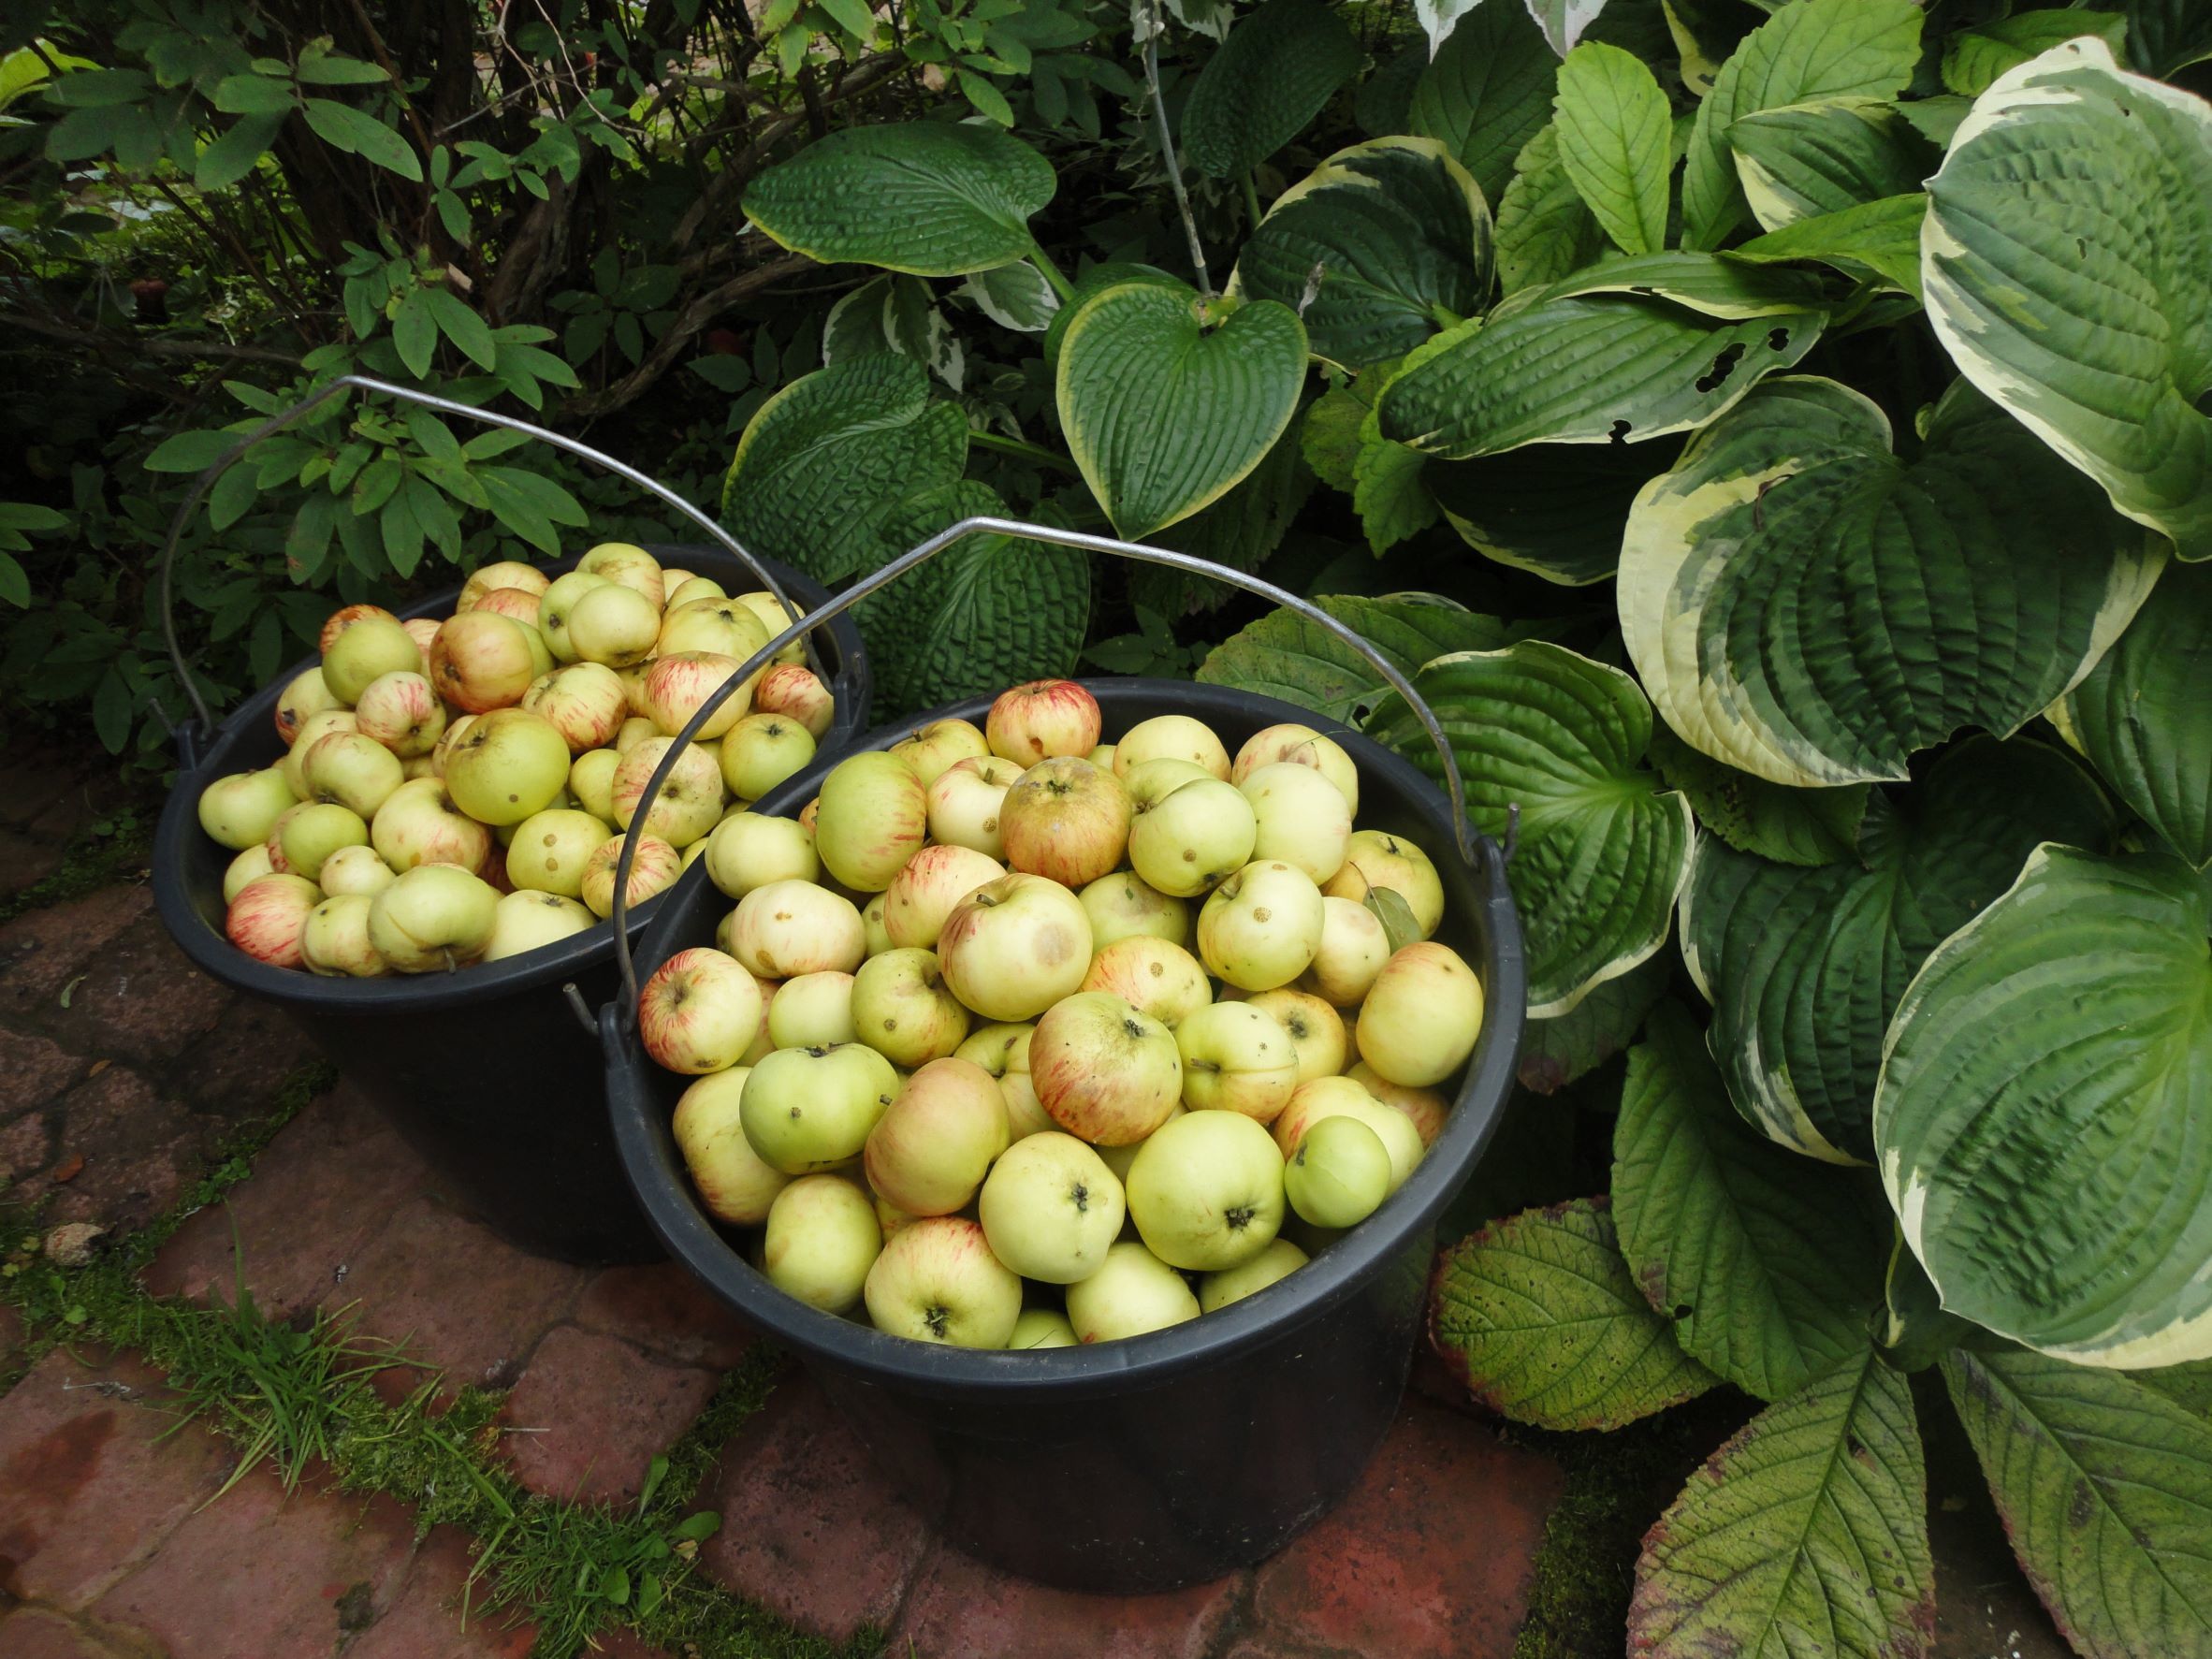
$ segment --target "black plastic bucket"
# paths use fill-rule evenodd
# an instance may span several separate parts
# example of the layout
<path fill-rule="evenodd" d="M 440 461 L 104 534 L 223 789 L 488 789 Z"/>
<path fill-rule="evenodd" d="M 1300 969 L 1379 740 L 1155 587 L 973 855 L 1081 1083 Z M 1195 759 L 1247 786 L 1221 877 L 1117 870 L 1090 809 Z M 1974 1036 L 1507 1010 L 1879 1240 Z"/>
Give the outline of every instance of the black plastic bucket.
<path fill-rule="evenodd" d="M 316 664 L 310 657 L 240 707 L 206 743 L 193 725 L 179 731 L 180 775 L 157 826 L 152 881 L 166 926 L 196 966 L 220 982 L 281 1008 L 375 1105 L 460 1200 L 503 1237 L 530 1252 L 574 1262 L 647 1261 L 662 1254 L 618 1164 L 599 1088 L 604 1055 L 578 1010 L 595 1008 L 618 993 L 610 924 L 515 958 L 444 974 L 365 980 L 326 978 L 266 964 L 231 946 L 224 931 L 223 877 L 234 854 L 203 833 L 196 810 L 200 791 L 221 776 L 273 764 L 284 751 L 270 717 L 290 677 Z M 814 634 L 837 706 L 817 753 L 829 761 L 852 747 L 866 723 L 871 686 L 856 629 L 843 615 Z M 761 585 L 737 559 L 713 547 L 657 546 L 655 555 L 742 593 Z M 795 604 L 811 608 L 828 596 L 800 573 L 764 560 Z M 406 618 L 449 614 L 458 589 L 403 611 Z M 635 935 L 662 905 L 660 897 L 629 913 Z M 548 574 L 573 568 L 573 560 L 545 564 Z"/>
<path fill-rule="evenodd" d="M 795 1350 L 903 1494 L 954 1545 L 993 1564 L 1046 1583 L 1088 1591 L 1145 1593 L 1209 1579 L 1268 1556 L 1325 1512 L 1358 1478 L 1398 1408 L 1421 1317 L 1436 1217 L 1465 1182 L 1497 1124 L 1514 1073 L 1526 994 L 1520 931 L 1498 848 L 1477 839 L 1473 864 L 1461 861 L 1447 798 L 1411 764 L 1361 735 L 1290 705 L 1222 688 L 1161 679 L 1085 680 L 1102 708 L 1106 741 L 1156 714 L 1188 714 L 1210 724 L 1232 751 L 1260 727 L 1296 720 L 1328 732 L 1346 747 L 1361 772 L 1360 825 L 1404 834 L 1433 851 L 1448 901 L 1439 936 L 1477 966 L 1486 995 L 1482 1034 L 1445 1128 L 1422 1164 L 1383 1209 L 1288 1279 L 1215 1313 L 1159 1332 L 1096 1346 L 1006 1353 L 932 1346 L 816 1311 L 772 1287 L 698 1202 L 668 1126 L 686 1082 L 655 1067 L 613 1006 L 601 1013 L 616 1142 L 642 1205 L 670 1253 L 747 1321 Z M 637 949 L 640 979 L 679 949 L 709 943 L 727 901 L 694 869 L 669 893 Z M 764 798 L 756 809 L 793 816 L 818 790 L 820 764 Z M 981 722 L 987 698 L 936 711 Z M 874 732 L 860 747 L 884 749 L 910 728 Z"/>

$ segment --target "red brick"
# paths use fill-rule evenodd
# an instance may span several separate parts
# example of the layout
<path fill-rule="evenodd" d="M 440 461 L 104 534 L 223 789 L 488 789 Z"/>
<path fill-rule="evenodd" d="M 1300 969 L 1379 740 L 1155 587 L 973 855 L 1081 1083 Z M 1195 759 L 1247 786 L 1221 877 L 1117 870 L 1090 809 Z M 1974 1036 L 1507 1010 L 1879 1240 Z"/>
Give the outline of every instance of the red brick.
<path fill-rule="evenodd" d="M 81 966 L 66 1009 L 51 1009 L 44 1023 L 68 1046 L 83 1053 L 109 1055 L 144 1066 L 174 1057 L 213 1027 L 236 994 L 196 968 L 177 947 L 158 916 L 145 915 L 131 924 Z"/>
<path fill-rule="evenodd" d="M 434 1528 L 419 1548 L 396 1600 L 379 1620 L 344 1649 L 346 1659 L 525 1659 L 536 1638 L 533 1625 L 511 1623 L 509 1613 L 486 1611 L 487 1587 L 468 1583 L 472 1564 L 467 1535 L 456 1527 Z"/>
<path fill-rule="evenodd" d="M 0 1077 L 7 1078 L 6 1099 L 10 1113 L 42 1104 L 82 1076 L 90 1062 L 66 1051 L 43 1036 L 0 1028 Z"/>
<path fill-rule="evenodd" d="M 240 1101 L 266 1111 L 294 1072 L 315 1058 L 317 1051 L 281 1009 L 248 997 L 234 997 L 212 1028 L 186 1053 L 172 1070 L 179 1088 L 199 1108 L 237 1116 Z"/>
<path fill-rule="evenodd" d="M 289 1495 L 266 1463 L 178 1528 L 148 1564 L 106 1594 L 93 1609 L 96 1619 L 149 1634 L 174 1659 L 256 1659 L 327 1653 L 391 1610 L 414 1551 L 412 1519 L 403 1506 L 386 1497 L 319 1492 L 304 1485 Z"/>
<path fill-rule="evenodd" d="M 720 1479 L 707 1500 L 722 1513 L 722 1527 L 700 1550 L 704 1570 L 729 1590 L 760 1603 L 808 1632 L 842 1642 L 864 1624 L 887 1625 L 930 1538 L 921 1518 L 897 1496 L 809 1380 L 795 1379 L 784 1385 L 724 1450 Z"/>
<path fill-rule="evenodd" d="M 1363 1478 L 1341 1506 L 1258 1571 L 1255 1603 L 1261 1632 L 1381 1659 L 1507 1659 L 1524 1615 L 1534 1557 L 1564 1478 L 1550 1460 L 1504 1446 L 1482 1424 L 1423 1404 L 1408 1403 Z"/>
<path fill-rule="evenodd" d="M 939 1542 L 917 1573 L 889 1645 L 892 1652 L 917 1650 L 934 1659 L 999 1659 L 1000 1655 L 1083 1653 L 1088 1659 L 1203 1659 L 1232 1615 L 1244 1580 L 1241 1575 L 1171 1593 L 1136 1596 L 1096 1595 L 1043 1587 L 996 1570 Z"/>
<path fill-rule="evenodd" d="M 0 926 L 0 1016 L 28 1015 L 40 1020 L 61 1013 L 57 999 L 71 979 L 94 963 L 109 941 L 151 910 L 151 892 L 141 885 L 105 888 L 81 899 L 38 909 Z"/>
<path fill-rule="evenodd" d="M 0 1617 L 0 1652 L 11 1659 L 118 1659 L 118 1650 L 62 1616 L 46 1609 L 26 1608 Z"/>
<path fill-rule="evenodd" d="M 715 1390 L 716 1375 L 703 1368 L 670 1366 L 618 1338 L 562 1325 L 542 1338 L 503 1407 L 503 1449 L 517 1477 L 530 1490 L 576 1502 L 627 1502 L 638 1496 L 648 1463 L 689 1428 Z"/>
<path fill-rule="evenodd" d="M 160 1377 L 131 1360 L 93 1363 L 58 1349 L 38 1361 L 0 1404 L 0 1592 L 73 1610 L 92 1601 L 152 1552 L 221 1482 L 228 1459 L 215 1438 L 194 1426 L 178 1430 L 176 1417 L 150 1403 L 160 1394 Z"/>
<path fill-rule="evenodd" d="M 196 1169 L 206 1125 L 178 1101 L 161 1095 L 140 1073 L 120 1064 L 109 1068 L 65 1094 L 55 1110 L 62 1166 L 77 1157 L 85 1160 L 81 1170 L 57 1190 L 51 1215 L 57 1220 L 95 1220 L 113 1225 L 141 1226 L 171 1206 L 182 1192 L 185 1171 Z"/>
<path fill-rule="evenodd" d="M 594 1275 L 578 1304 L 576 1317 L 579 1325 L 623 1338 L 664 1358 L 725 1370 L 736 1365 L 755 1339 L 753 1332 L 684 1269 L 671 1262 L 658 1264 L 608 1268 Z"/>

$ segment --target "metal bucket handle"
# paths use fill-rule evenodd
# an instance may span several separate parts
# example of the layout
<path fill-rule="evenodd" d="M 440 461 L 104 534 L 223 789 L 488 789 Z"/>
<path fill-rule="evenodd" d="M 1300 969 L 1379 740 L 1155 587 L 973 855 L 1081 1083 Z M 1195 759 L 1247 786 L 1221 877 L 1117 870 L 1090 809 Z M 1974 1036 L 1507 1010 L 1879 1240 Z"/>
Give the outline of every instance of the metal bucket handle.
<path fill-rule="evenodd" d="M 172 601 L 172 566 L 185 527 L 209 490 L 228 468 L 258 443 L 292 426 L 347 389 L 358 388 L 490 426 L 513 429 L 590 461 L 631 482 L 683 515 L 743 564 L 793 619 L 802 614 L 775 576 L 717 521 L 666 486 L 603 451 L 530 422 L 365 375 L 348 374 L 337 377 L 240 437 L 198 474 L 169 525 L 159 562 L 160 610 L 166 647 L 196 713 L 199 732 L 211 730 L 215 722 L 190 672 L 178 637 Z M 810 669 L 826 681 L 827 676 L 812 641 L 811 627 L 836 612 L 833 607 L 808 618 L 778 638 L 778 648 L 801 638 Z M 181 729 L 175 735 L 191 763 L 192 730 Z"/>
<path fill-rule="evenodd" d="M 639 840 L 653 805 L 683 750 L 725 701 L 802 632 L 824 622 L 971 533 L 996 533 L 1129 559 L 1217 580 L 1289 608 L 1356 650 L 1406 703 L 1434 746 L 1442 765 L 1458 853 L 1472 866 L 1478 864 L 1478 845 L 1489 840 L 1471 828 L 1458 761 L 1437 716 L 1400 670 L 1359 633 L 1311 602 L 1250 575 L 1188 554 L 1052 526 L 990 516 L 964 517 L 833 597 L 767 644 L 711 693 L 675 736 L 647 783 L 623 838 L 615 877 L 611 918 L 623 993 L 618 1017 L 625 1029 L 635 1029 L 639 989 L 626 924 L 627 889 Z M 1509 857 L 1513 837 L 1510 819 L 1505 853 Z"/>

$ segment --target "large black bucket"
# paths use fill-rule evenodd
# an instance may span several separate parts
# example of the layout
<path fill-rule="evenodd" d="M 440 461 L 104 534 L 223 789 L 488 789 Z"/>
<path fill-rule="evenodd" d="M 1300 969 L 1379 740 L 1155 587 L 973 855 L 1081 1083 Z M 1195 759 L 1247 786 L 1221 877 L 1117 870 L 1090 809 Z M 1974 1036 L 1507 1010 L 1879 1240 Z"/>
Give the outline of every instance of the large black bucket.
<path fill-rule="evenodd" d="M 1288 1278 L 1204 1317 L 1145 1336 L 1087 1347 L 997 1353 L 927 1346 L 814 1310 L 774 1288 L 699 1204 L 670 1131 L 671 1110 L 686 1083 L 648 1060 L 618 1006 L 603 1011 L 610 1107 L 623 1163 L 651 1222 L 673 1256 L 749 1323 L 795 1350 L 903 1494 L 954 1545 L 994 1564 L 1047 1583 L 1088 1591 L 1147 1592 L 1209 1579 L 1270 1555 L 1339 1500 L 1357 1479 L 1397 1411 L 1421 1317 L 1436 1217 L 1464 1184 L 1497 1124 L 1514 1071 L 1525 998 L 1521 937 L 1499 849 L 1484 837 L 1461 838 L 1448 799 L 1408 762 L 1360 735 L 1289 705 L 1221 688 L 1160 679 L 1086 680 L 1101 707 L 1107 742 L 1143 718 L 1176 712 L 1207 721 L 1232 750 L 1259 727 L 1297 720 L 1327 731 L 1347 749 L 1361 774 L 1360 825 L 1404 834 L 1433 852 L 1448 901 L 1440 937 L 1476 965 L 1487 995 L 1482 1032 L 1445 1129 L 1421 1165 L 1383 1209 Z M 696 869 L 668 894 L 638 949 L 638 979 L 679 949 L 709 943 L 727 903 Z M 762 800 L 756 810 L 793 815 L 818 789 L 820 765 Z M 981 721 L 989 703 L 982 698 L 936 712 Z M 861 747 L 886 748 L 904 728 L 873 733 Z"/>
<path fill-rule="evenodd" d="M 180 774 L 157 827 L 153 877 L 157 906 L 169 931 L 195 964 L 218 981 L 280 1007 L 375 1105 L 463 1203 L 509 1241 L 533 1253 L 576 1262 L 646 1261 L 662 1253 L 618 1167 L 599 1087 L 603 1053 L 579 1012 L 617 994 L 612 924 L 604 924 L 536 952 L 449 974 L 364 980 L 325 978 L 264 963 L 231 946 L 224 932 L 223 878 L 233 854 L 201 831 L 196 807 L 202 789 L 222 776 L 272 764 L 284 750 L 271 722 L 274 705 L 292 677 L 315 663 L 306 659 L 233 713 L 210 740 L 191 724 L 179 731 Z M 828 759 L 848 749 L 866 727 L 871 688 L 856 629 L 843 616 L 813 635 L 837 706 L 817 753 Z M 660 546 L 656 554 L 741 593 L 761 584 L 735 557 L 706 546 Z M 827 595 L 792 569 L 763 560 L 796 603 L 811 608 Z M 408 609 L 405 617 L 449 615 L 458 589 Z M 662 902 L 656 898 L 628 915 L 632 932 L 641 930 Z"/>

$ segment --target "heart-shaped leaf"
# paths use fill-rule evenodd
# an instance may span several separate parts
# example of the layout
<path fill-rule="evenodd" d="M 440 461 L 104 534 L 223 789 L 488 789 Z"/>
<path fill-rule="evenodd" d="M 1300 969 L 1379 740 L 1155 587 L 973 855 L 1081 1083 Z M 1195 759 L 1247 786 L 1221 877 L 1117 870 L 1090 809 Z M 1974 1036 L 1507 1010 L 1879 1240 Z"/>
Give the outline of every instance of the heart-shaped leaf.
<path fill-rule="evenodd" d="M 1337 12 L 1315 0 L 1270 0 L 1238 21 L 1194 81 L 1183 113 L 1183 145 L 1192 164 L 1217 181 L 1238 178 L 1278 150 L 1314 120 L 1333 93 L 1361 66 L 1365 52 Z"/>
<path fill-rule="evenodd" d="M 1403 354 L 1477 310 L 1488 296 L 1492 267 L 1489 211 L 1472 179 L 1442 145 L 1432 139 L 1390 136 L 1340 151 L 1277 198 L 1246 242 L 1229 287 L 1231 296 L 1268 298 L 1297 307 L 1318 271 L 1318 287 L 1302 315 L 1313 354 L 1353 369 Z"/>
<path fill-rule="evenodd" d="M 2047 712 L 2063 735 L 2088 759 L 2117 794 L 2196 868 L 2212 865 L 2212 571 L 2176 565 L 2168 569 L 2119 639 L 2077 687 Z"/>
<path fill-rule="evenodd" d="M 2132 1369 L 2212 1356 L 2212 1141 L 2203 1130 L 2212 1113 L 2212 882 L 2166 851 L 2112 859 L 2049 844 L 2036 851 L 2015 886 L 1937 948 L 1910 985 L 1890 1026 L 1872 1120 L 1879 1168 L 1907 1238 L 1951 1312 L 2041 1351 L 2084 1362 Z"/>
<path fill-rule="evenodd" d="M 1908 982 L 1937 945 L 2010 887 L 2034 847 L 2045 840 L 2101 846 L 2114 829 L 2111 809 L 2080 766 L 2055 747 L 1976 737 L 1945 753 L 1917 785 L 1895 797 L 1877 791 L 1867 800 L 1854 856 L 1812 867 L 1779 865 L 1701 837 L 1682 903 L 1681 936 L 1685 963 L 1713 1009 L 1714 1049 L 1739 1111 L 1774 1142 L 1813 1157 L 1863 1163 L 1872 1158 L 1870 1114 L 1885 1029 Z"/>
<path fill-rule="evenodd" d="M 1464 652 L 1429 662 L 1415 677 L 1415 688 L 1436 714 L 1455 749 L 1470 819 L 1488 836 L 1504 838 L 1511 808 L 1519 809 L 1518 847 L 1509 874 L 1525 933 L 1529 1016 L 1540 1019 L 1569 1011 L 1597 983 L 1624 973 L 1655 953 L 1666 940 L 1677 895 L 1687 873 L 1693 825 L 1687 804 L 1643 766 L 1652 724 L 1651 706 L 1628 675 L 1549 643 L 1524 640 L 1500 650 Z M 1371 721 L 1371 730 L 1440 779 L 1442 764 L 1404 700 L 1391 695 Z"/>
<path fill-rule="evenodd" d="M 1649 445 L 1532 444 L 1505 455 L 1461 461 L 1431 460 L 1420 474 L 1424 488 L 1463 539 L 1492 560 L 1570 587 L 1592 584 L 1613 577 L 1630 507 L 1646 483 L 1674 464 L 1679 446 L 1665 440 Z"/>
<path fill-rule="evenodd" d="M 1624 253 L 1640 255 L 1665 248 L 1672 158 L 1670 109 L 1652 72 L 1631 53 L 1610 45 L 1594 42 L 1575 48 L 1559 68 L 1553 129 L 1560 160 L 1576 190 L 1612 241 Z"/>
<path fill-rule="evenodd" d="M 1851 98 L 1825 100 L 1755 113 L 1735 123 L 1727 135 L 1737 171 L 1754 217 L 1768 232 L 1813 216 L 1835 212 L 1887 197 L 1914 195 L 1937 163 L 1937 153 L 1887 102 Z"/>
<path fill-rule="evenodd" d="M 1550 121 L 1560 60 L 1525 9 L 1512 1 L 1486 2 L 1463 20 L 1437 49 L 1416 86 L 1408 115 L 1412 133 L 1442 141 L 1474 178 L 1487 200 L 1497 200 L 1512 174 L 1514 160 L 1523 145 Z"/>
<path fill-rule="evenodd" d="M 1807 377 L 1768 382 L 1690 443 L 1678 468 L 1645 488 L 1629 517 L 1617 589 L 1629 654 L 1659 710 L 1680 735 L 1705 753 L 1775 782 L 1809 787 L 1905 777 L 1909 756 L 1968 725 L 2009 735 L 2077 678 L 2117 636 L 2155 579 L 2161 560 L 2074 473 L 2045 464 L 2031 436 L 1960 382 L 1928 416 L 1921 457 L 1908 465 L 1891 453 L 1888 421 L 1870 400 L 1833 382 Z M 1838 626 L 1806 626 L 1809 618 L 1841 618 Z"/>
<path fill-rule="evenodd" d="M 1201 682 L 1231 686 L 1286 701 L 1347 723 L 1364 719 L 1377 702 L 1384 682 L 1365 659 L 1331 633 L 1294 612 L 1278 609 L 1250 624 L 1212 650 L 1194 677 Z M 1322 609 L 1353 629 L 1408 677 L 1437 657 L 1462 651 L 1495 649 L 1524 632 L 1433 594 L 1404 593 L 1381 597 L 1331 596 L 1315 601 Z"/>
<path fill-rule="evenodd" d="M 745 193 L 742 208 L 752 224 L 779 244 L 827 264 L 851 261 L 922 276 L 960 275 L 1009 264 L 1033 250 L 1027 220 L 1051 201 L 1057 180 L 1043 155 L 993 125 L 910 122 L 849 128 L 833 133 L 759 176 Z"/>
<path fill-rule="evenodd" d="M 1236 307 L 1224 321 L 1214 321 L 1217 307 L 1188 289 L 1133 281 L 1107 287 L 1074 307 L 1060 344 L 1056 388 L 1059 421 L 1072 456 L 1119 535 L 1136 539 L 1189 516 L 1221 496 L 1259 465 L 1294 415 L 1306 368 L 1307 339 L 1294 311 L 1265 299 Z"/>
<path fill-rule="evenodd" d="M 1924 240 L 1928 315 L 1963 374 L 2107 491 L 2118 511 L 2169 536 L 2184 559 L 2212 558 L 2212 417 L 2198 403 L 2212 383 L 2212 104 L 2117 67 L 2102 41 L 2084 36 L 2006 73 L 1978 100 L 1928 187 L 1930 209 Z"/>
<path fill-rule="evenodd" d="M 1499 199 L 1495 216 L 1496 266 L 1502 291 L 1508 296 L 1527 288 L 1547 286 L 1596 259 L 1608 248 L 1607 237 L 1580 196 L 1559 155 L 1556 125 L 1547 125 L 1531 138 L 1515 159 L 1513 175 Z"/>
<path fill-rule="evenodd" d="M 1822 789 L 1794 789 L 1739 771 L 1684 744 L 1669 728 L 1660 724 L 1653 733 L 1651 755 L 1667 784 L 1684 793 L 1702 829 L 1732 849 L 1785 866 L 1815 866 L 1855 858 L 1871 786 L 1861 784 Z"/>

